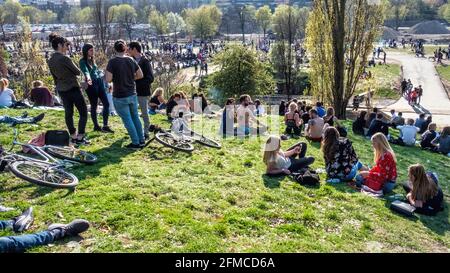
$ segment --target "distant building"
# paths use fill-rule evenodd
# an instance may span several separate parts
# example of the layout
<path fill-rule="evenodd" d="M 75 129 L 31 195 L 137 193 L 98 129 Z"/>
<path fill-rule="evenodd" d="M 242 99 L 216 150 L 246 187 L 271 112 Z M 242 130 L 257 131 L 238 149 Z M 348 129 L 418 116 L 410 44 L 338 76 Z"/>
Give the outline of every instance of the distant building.
<path fill-rule="evenodd" d="M 268 6 L 273 10 L 275 9 L 277 5 L 284 4 L 288 4 L 302 6 L 307 6 L 311 5 L 312 1 L 313 0 L 216 0 L 216 4 L 221 10 L 227 9 L 232 6 L 236 6 L 251 5 L 255 6 L 257 8 L 267 5 Z"/>

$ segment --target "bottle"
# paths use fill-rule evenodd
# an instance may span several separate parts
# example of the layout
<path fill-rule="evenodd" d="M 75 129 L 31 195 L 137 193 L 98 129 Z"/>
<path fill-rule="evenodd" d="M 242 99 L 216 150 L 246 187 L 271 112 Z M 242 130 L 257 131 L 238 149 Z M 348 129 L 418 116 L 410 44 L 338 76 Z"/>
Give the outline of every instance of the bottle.
<path fill-rule="evenodd" d="M 334 184 L 340 183 L 341 181 L 341 180 L 337 178 L 335 178 L 327 180 L 327 183 Z"/>

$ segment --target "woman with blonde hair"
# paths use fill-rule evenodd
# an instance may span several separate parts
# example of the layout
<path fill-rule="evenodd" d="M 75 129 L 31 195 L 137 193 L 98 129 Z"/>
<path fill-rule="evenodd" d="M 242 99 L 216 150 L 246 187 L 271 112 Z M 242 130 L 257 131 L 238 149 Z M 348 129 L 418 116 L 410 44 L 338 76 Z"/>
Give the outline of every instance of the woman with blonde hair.
<path fill-rule="evenodd" d="M 294 134 L 294 136 L 300 136 L 301 132 L 302 119 L 301 119 L 299 114 L 298 111 L 298 106 L 295 102 L 291 102 L 289 105 L 289 109 L 284 118 L 286 126 L 285 134 L 288 135 Z"/>
<path fill-rule="evenodd" d="M 396 157 L 385 135 L 381 133 L 375 133 L 371 139 L 374 150 L 374 161 L 376 165 L 370 170 L 364 168 L 356 178 L 357 186 L 361 186 L 363 185 L 376 192 L 382 191 L 386 194 L 393 190 L 397 176 L 396 161 Z"/>
<path fill-rule="evenodd" d="M 156 114 L 156 110 L 160 110 L 165 109 L 166 105 L 166 102 L 164 98 L 164 90 L 162 87 L 158 87 L 153 93 L 149 103 L 150 108 L 149 113 L 149 114 L 153 115 Z"/>
<path fill-rule="evenodd" d="M 8 88 L 9 84 L 9 81 L 5 78 L 1 78 L 0 81 L 0 108 L 9 108 L 14 106 L 14 103 L 16 100 L 14 93 L 14 91 Z"/>
<path fill-rule="evenodd" d="M 305 157 L 307 149 L 307 143 L 299 143 L 293 146 L 284 153 L 281 149 L 281 141 L 280 137 L 276 136 L 270 136 L 266 142 L 264 152 L 263 161 L 266 165 L 267 168 L 266 173 L 269 175 L 273 175 L 284 174 L 288 175 L 296 172 L 303 168 L 307 167 L 313 163 L 315 159 L 312 157 Z"/>
<path fill-rule="evenodd" d="M 441 189 L 438 184 L 438 179 L 436 174 L 431 172 L 426 172 L 424 167 L 420 164 L 410 165 L 408 172 L 409 178 L 409 182 L 403 186 L 407 194 L 407 198 L 409 202 L 412 206 L 416 207 L 416 212 L 428 215 L 434 215 L 443 209 L 442 205 L 443 201 L 443 193 Z"/>

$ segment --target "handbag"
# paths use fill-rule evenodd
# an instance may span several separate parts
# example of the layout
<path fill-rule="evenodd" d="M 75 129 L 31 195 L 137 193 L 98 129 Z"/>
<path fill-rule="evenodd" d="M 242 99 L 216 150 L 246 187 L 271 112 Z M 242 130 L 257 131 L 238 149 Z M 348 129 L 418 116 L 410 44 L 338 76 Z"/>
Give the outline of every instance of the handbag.
<path fill-rule="evenodd" d="M 393 202 L 392 202 L 390 206 L 391 209 L 403 215 L 410 217 L 414 216 L 414 212 L 416 209 L 415 207 L 407 203 L 397 200 Z"/>
<path fill-rule="evenodd" d="M 70 137 L 69 133 L 65 130 L 50 130 L 45 133 L 45 145 L 64 146 L 69 146 L 70 142 Z"/>

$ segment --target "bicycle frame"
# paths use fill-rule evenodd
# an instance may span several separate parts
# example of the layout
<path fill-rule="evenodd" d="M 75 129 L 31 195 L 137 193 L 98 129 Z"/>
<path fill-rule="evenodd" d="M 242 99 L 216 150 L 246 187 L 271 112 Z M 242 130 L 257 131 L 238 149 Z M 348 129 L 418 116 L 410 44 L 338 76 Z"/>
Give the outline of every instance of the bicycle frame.
<path fill-rule="evenodd" d="M 41 159 L 37 159 L 35 158 L 22 155 L 13 152 L 14 157 L 23 159 L 24 160 L 32 161 L 42 163 L 57 165 L 61 167 L 71 167 L 79 163 L 67 160 L 61 160 L 54 157 L 45 152 L 45 148 L 53 146 L 46 145 L 42 147 L 37 146 L 27 143 L 22 143 L 17 140 L 18 136 L 18 130 L 14 127 L 14 136 L 11 148 L 9 149 L 8 153 L 12 154 L 12 151 L 16 145 L 23 146 L 28 148 L 35 152 Z"/>

